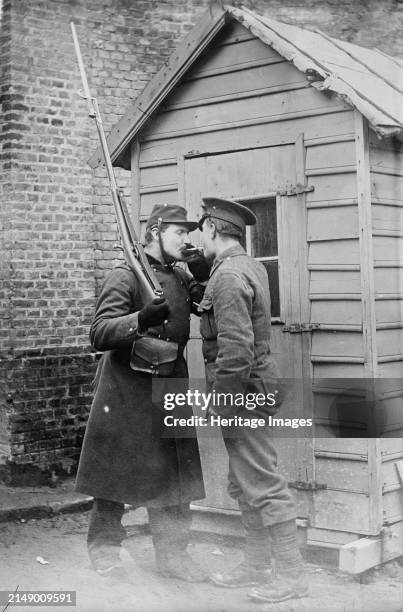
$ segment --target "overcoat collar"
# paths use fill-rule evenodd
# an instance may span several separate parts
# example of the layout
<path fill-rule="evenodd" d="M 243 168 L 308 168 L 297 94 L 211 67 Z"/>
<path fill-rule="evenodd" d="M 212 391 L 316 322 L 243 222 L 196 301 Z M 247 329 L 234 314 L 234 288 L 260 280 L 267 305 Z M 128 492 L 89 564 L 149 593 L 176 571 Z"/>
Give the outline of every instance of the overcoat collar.
<path fill-rule="evenodd" d="M 221 265 L 223 261 L 228 260 L 234 257 L 247 255 L 243 247 L 239 244 L 233 246 L 228 248 L 215 258 L 210 272 L 210 278 L 217 268 Z"/>
<path fill-rule="evenodd" d="M 165 264 L 161 262 L 157 259 L 148 253 L 146 253 L 147 258 L 150 264 L 153 268 L 159 268 L 165 270 L 172 270 L 176 262 L 173 262 L 173 264 Z"/>

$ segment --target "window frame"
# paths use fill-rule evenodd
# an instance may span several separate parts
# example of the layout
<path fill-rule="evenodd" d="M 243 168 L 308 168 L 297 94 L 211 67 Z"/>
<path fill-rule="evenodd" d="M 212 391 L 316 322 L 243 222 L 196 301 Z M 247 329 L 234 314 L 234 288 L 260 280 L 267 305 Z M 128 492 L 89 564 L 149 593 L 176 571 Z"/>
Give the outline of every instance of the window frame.
<path fill-rule="evenodd" d="M 285 310 L 284 293 L 282 257 L 282 242 L 280 229 L 281 225 L 281 202 L 280 197 L 277 192 L 269 192 L 269 193 L 246 196 L 234 197 L 233 199 L 246 206 L 250 203 L 258 202 L 264 200 L 275 200 L 276 210 L 277 252 L 276 256 L 253 257 L 258 261 L 264 262 L 269 261 L 278 261 L 278 266 L 279 296 L 280 312 L 279 316 L 271 317 L 271 323 L 275 325 L 284 325 L 284 320 Z M 252 244 L 251 237 L 251 226 L 246 226 L 245 235 L 246 250 L 249 255 L 251 255 L 251 248 Z"/>

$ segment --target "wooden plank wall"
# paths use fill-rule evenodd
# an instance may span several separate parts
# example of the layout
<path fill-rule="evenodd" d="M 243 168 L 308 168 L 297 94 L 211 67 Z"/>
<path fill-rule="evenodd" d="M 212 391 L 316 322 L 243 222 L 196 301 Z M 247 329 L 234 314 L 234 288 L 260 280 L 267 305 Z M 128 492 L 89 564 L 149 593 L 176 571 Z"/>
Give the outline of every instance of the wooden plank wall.
<path fill-rule="evenodd" d="M 229 27 L 205 57 L 201 59 L 139 137 L 139 162 L 138 201 L 140 205 L 140 221 L 145 221 L 154 203 L 183 203 L 183 156 L 230 151 L 292 143 L 303 133 L 306 147 L 306 171 L 308 184 L 314 185 L 314 192 L 307 194 L 308 265 L 310 278 L 309 295 L 311 307 L 311 322 L 320 322 L 322 329 L 313 333 L 312 348 L 312 374 L 316 378 L 365 376 L 362 325 L 360 258 L 354 116 L 352 109 L 334 96 L 323 94 L 308 86 L 304 75 L 282 59 L 277 53 L 253 37 L 240 25 Z M 317 481 L 327 483 L 327 490 L 315 492 L 315 508 L 311 519 L 316 527 L 363 533 L 374 533 L 374 526 L 369 507 L 371 481 L 368 472 L 368 444 L 366 439 L 350 440 L 318 438 L 315 447 Z"/>
<path fill-rule="evenodd" d="M 359 377 L 364 375 L 364 357 L 362 341 L 362 322 L 359 239 L 355 150 L 354 133 L 339 138 L 339 142 L 332 142 L 327 139 L 307 143 L 306 171 L 309 185 L 314 185 L 314 191 L 307 194 L 308 226 L 307 231 L 308 249 L 308 266 L 310 273 L 311 322 L 321 324 L 321 329 L 314 332 L 312 342 L 313 378 L 342 377 Z"/>
<path fill-rule="evenodd" d="M 372 229 L 374 245 L 374 263 L 377 335 L 378 365 L 379 376 L 403 377 L 403 152 L 399 146 L 390 140 L 379 141 L 372 135 L 370 143 L 371 180 L 372 194 Z"/>
<path fill-rule="evenodd" d="M 323 137 L 323 125 L 327 135 L 336 137 L 352 131 L 352 112 L 348 106 L 334 97 L 327 98 L 308 85 L 304 75 L 285 61 L 273 50 L 254 37 L 239 24 L 230 24 L 216 40 L 208 53 L 201 58 L 140 135 L 140 182 L 139 186 L 140 218 L 144 220 L 155 203 L 172 203 L 178 200 L 178 179 L 181 157 L 192 153 L 226 151 L 288 143 L 293 143 L 300 132 L 304 132 L 305 138 L 315 140 Z"/>
<path fill-rule="evenodd" d="M 315 480 L 328 488 L 314 492 L 314 513 L 310 522 L 315 528 L 365 534 L 377 533 L 380 523 L 371 511 L 371 476 L 369 467 L 371 451 L 367 438 L 331 438 L 340 434 L 338 427 L 342 418 L 343 435 L 359 436 L 360 413 L 350 409 L 342 415 L 337 406 L 336 387 L 340 387 L 339 380 L 350 379 L 353 390 L 343 393 L 343 402 L 361 400 L 354 388 L 358 384 L 351 380 L 365 377 L 365 351 L 363 329 L 362 290 L 357 171 L 356 138 L 353 127 L 352 132 L 339 137 L 336 142 L 327 138 L 307 143 L 306 170 L 309 185 L 314 185 L 314 191 L 307 194 L 309 293 L 311 308 L 310 321 L 321 326 L 312 336 L 312 373 L 314 380 L 314 406 L 316 427 L 314 440 Z"/>
<path fill-rule="evenodd" d="M 403 508 L 402 485 L 396 465 L 403 457 L 403 323 L 403 149 L 401 143 L 391 139 L 378 140 L 373 133 L 370 138 L 371 192 L 372 202 L 372 229 L 374 245 L 374 267 L 376 322 L 376 338 L 378 357 L 378 376 L 389 379 L 389 383 L 382 394 L 379 409 L 385 423 L 386 437 L 381 440 L 381 471 L 383 487 L 383 512 L 385 521 L 391 525 L 403 520 Z"/>

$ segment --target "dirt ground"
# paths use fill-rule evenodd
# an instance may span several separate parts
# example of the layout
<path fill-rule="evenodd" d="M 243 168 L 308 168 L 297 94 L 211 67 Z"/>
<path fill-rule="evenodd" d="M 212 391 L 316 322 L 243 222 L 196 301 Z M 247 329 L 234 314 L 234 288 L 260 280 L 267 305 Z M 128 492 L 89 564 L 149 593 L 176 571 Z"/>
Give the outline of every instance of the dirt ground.
<path fill-rule="evenodd" d="M 222 589 L 208 583 L 197 585 L 164 578 L 156 573 L 151 538 L 137 527 L 133 519 L 134 511 L 124 515 L 129 534 L 122 556 L 128 575 L 128 581 L 104 580 L 91 570 L 86 552 L 85 539 L 88 518 L 87 514 L 60 515 L 53 518 L 0 524 L 0 590 L 75 590 L 77 594 L 77 608 L 68 607 L 81 612 L 252 612 L 307 612 L 313 610 L 320 612 L 403 612 L 403 568 L 396 562 L 366 574 L 364 583 L 353 577 L 342 574 L 334 570 L 306 563 L 311 582 L 310 597 L 274 605 L 252 603 L 247 597 L 247 589 Z M 242 558 L 238 545 L 226 539 L 195 538 L 188 551 L 205 569 L 212 571 L 234 566 Z M 42 610 L 62 610 L 61 606 L 48 606 Z M 33 611 L 33 607 L 19 606 L 16 610 Z M 39 562 L 36 557 L 41 557 L 46 564 Z"/>

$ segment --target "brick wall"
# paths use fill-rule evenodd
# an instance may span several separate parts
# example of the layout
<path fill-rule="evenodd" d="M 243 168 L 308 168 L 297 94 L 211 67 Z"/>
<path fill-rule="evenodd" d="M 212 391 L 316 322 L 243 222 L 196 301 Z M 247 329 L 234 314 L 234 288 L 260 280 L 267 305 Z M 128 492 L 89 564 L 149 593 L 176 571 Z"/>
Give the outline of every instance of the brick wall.
<path fill-rule="evenodd" d="M 11 212 L 8 199 L 5 195 L 7 188 L 3 168 L 3 154 L 7 149 L 7 142 L 5 147 L 4 142 L 6 124 L 4 110 L 0 104 L 0 226 L 0 342 L 6 348 L 9 336 L 10 310 L 10 302 L 8 298 L 10 289 L 9 285 L 11 261 L 10 254 L 10 222 Z M 2 15 L 0 26 L 0 100 L 4 99 L 9 90 L 10 76 L 10 56 L 11 34 L 9 24 L 9 15 Z M 0 367 L 0 465 L 2 461 L 1 457 L 6 457 L 10 455 L 10 441 L 8 431 L 8 414 L 6 409 L 7 387 L 3 371 Z"/>
<path fill-rule="evenodd" d="M 96 359 L 88 343 L 88 330 L 99 285 L 116 256 L 113 246 L 116 238 L 113 213 L 103 170 L 98 168 L 93 176 L 85 162 L 97 145 L 95 127 L 87 116 L 86 106 L 76 93 L 81 87 L 69 26 L 70 18 L 75 21 L 93 94 L 97 96 L 107 132 L 171 52 L 176 43 L 206 9 L 208 0 L 35 0 L 4 0 L 0 37 L 0 121 L 1 269 L 0 308 L 0 461 L 17 482 L 28 474 L 32 480 L 36 469 L 38 475 L 46 477 L 75 469 L 91 395 L 91 385 Z M 394 0 L 376 1 L 251 0 L 243 3 L 252 9 L 287 22 L 319 28 L 330 34 L 403 57 L 403 45 L 400 34 L 403 23 L 403 4 Z M 130 175 L 122 170 L 117 173 L 119 183 L 128 195 Z"/>
<path fill-rule="evenodd" d="M 91 174 L 82 161 L 92 145 L 85 117 L 75 116 L 71 83 L 74 79 L 74 68 L 70 58 L 70 43 L 63 31 L 67 17 L 52 2 L 4 2 L 3 17 L 4 39 L 8 39 L 9 67 L 2 77 L 2 201 L 8 218 L 3 237 L 5 276 L 3 300 L 4 325 L 0 339 L 2 389 L 7 401 L 2 404 L 2 421 L 7 427 L 11 456 L 3 452 L 3 463 L 8 461 L 16 477 L 27 470 L 17 470 L 18 465 L 34 464 L 41 470 L 52 466 L 56 469 L 69 468 L 76 459 L 78 444 L 77 435 L 83 428 L 81 411 L 88 406 L 94 358 L 88 345 L 88 328 L 94 303 L 94 232 Z"/>

